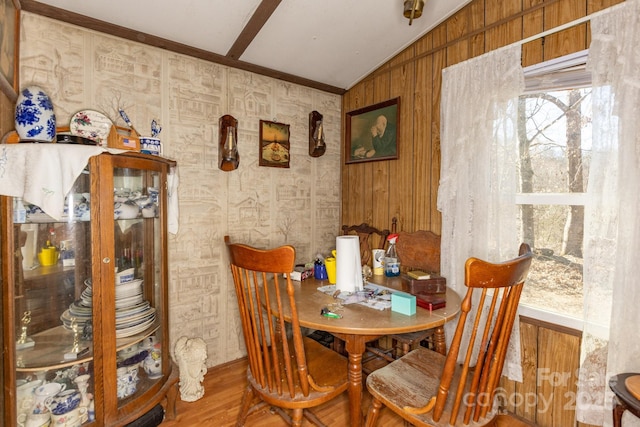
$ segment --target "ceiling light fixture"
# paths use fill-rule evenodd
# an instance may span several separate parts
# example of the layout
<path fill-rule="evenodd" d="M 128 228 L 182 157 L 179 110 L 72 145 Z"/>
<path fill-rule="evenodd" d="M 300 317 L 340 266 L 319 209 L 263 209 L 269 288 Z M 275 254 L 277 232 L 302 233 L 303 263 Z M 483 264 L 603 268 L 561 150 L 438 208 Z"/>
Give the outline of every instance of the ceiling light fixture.
<path fill-rule="evenodd" d="M 411 25 L 413 20 L 421 17 L 424 5 L 424 0 L 404 0 L 404 17 L 409 18 L 409 25 Z"/>

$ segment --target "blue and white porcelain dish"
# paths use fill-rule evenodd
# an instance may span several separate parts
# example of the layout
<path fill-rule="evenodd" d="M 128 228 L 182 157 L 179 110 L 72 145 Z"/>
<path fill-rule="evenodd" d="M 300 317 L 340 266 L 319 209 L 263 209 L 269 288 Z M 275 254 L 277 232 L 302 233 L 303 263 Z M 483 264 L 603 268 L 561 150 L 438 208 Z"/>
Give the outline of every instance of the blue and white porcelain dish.
<path fill-rule="evenodd" d="M 39 86 L 28 86 L 21 91 L 16 102 L 15 115 L 15 128 L 22 142 L 52 142 L 56 135 L 56 119 L 52 102 L 48 95 Z"/>

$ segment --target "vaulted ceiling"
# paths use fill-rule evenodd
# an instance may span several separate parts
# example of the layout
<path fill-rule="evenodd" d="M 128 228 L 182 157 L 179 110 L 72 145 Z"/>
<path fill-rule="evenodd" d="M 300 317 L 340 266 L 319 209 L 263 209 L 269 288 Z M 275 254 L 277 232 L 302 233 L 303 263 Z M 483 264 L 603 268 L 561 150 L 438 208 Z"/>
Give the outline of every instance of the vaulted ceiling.
<path fill-rule="evenodd" d="M 231 66 L 336 93 L 342 93 L 469 2 L 471 0 L 426 0 L 422 17 L 409 24 L 409 20 L 403 17 L 403 0 L 102 0 L 21 0 L 22 9 L 68 22 Z"/>

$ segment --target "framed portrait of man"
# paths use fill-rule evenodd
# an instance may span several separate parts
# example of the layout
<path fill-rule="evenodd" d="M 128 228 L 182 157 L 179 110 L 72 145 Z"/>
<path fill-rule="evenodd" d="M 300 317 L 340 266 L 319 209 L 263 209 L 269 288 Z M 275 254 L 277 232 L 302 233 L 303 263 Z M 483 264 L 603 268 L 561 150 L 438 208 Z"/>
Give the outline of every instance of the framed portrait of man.
<path fill-rule="evenodd" d="M 400 97 L 346 113 L 346 130 L 345 163 L 353 163 L 382 160 L 392 160 L 398 158 L 398 146 L 397 142 L 398 134 Z"/>

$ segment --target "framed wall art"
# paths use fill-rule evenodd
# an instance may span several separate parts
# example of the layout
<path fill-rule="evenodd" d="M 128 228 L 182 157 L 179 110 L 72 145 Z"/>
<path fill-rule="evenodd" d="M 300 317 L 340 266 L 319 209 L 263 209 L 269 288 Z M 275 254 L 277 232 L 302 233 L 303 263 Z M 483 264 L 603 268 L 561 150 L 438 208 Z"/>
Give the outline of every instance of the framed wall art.
<path fill-rule="evenodd" d="M 259 166 L 264 166 L 286 168 L 290 168 L 290 134 L 289 125 L 275 122 L 260 120 L 260 133 Z"/>
<path fill-rule="evenodd" d="M 5 95 L 14 102 L 17 98 L 18 82 L 18 77 L 17 73 L 19 58 L 19 24 L 20 12 L 14 0 L 0 0 L 0 7 L 2 10 L 0 13 L 0 88 Z"/>
<path fill-rule="evenodd" d="M 400 119 L 400 97 L 346 113 L 345 164 L 382 160 L 392 160 L 398 158 L 398 127 Z"/>

